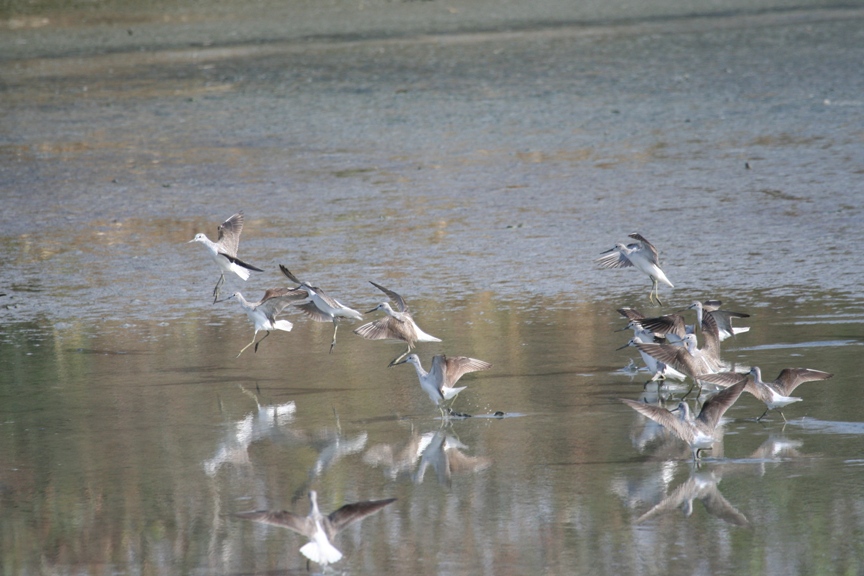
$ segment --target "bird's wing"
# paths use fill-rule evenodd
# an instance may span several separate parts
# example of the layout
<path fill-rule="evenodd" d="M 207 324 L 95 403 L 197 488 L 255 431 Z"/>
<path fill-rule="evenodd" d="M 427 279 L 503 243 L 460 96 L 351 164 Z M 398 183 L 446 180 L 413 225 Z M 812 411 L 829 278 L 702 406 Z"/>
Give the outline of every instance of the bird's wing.
<path fill-rule="evenodd" d="M 304 284 L 293 274 L 284 265 L 280 264 L 279 267 L 283 274 L 287 277 L 293 282 L 299 285 Z"/>
<path fill-rule="evenodd" d="M 237 517 L 245 519 L 286 528 L 293 531 L 310 537 L 314 529 L 314 522 L 308 517 L 298 515 L 288 511 L 270 511 L 262 510 L 258 511 L 244 512 L 236 514 Z"/>
<path fill-rule="evenodd" d="M 636 343 L 637 349 L 662 362 L 680 371 L 690 370 L 688 366 L 681 369 L 684 364 L 682 361 L 682 354 L 689 354 L 683 347 L 666 344 L 646 343 Z"/>
<path fill-rule="evenodd" d="M 265 291 L 264 295 L 258 306 L 270 317 L 274 317 L 283 311 L 286 307 L 294 302 L 308 298 L 308 293 L 304 290 L 300 289 L 280 288 L 273 288 Z"/>
<path fill-rule="evenodd" d="M 624 253 L 617 249 L 613 249 L 611 252 L 594 260 L 598 267 L 602 269 L 630 267 L 634 265 L 632 263 Z"/>
<path fill-rule="evenodd" d="M 693 438 L 692 424 L 684 421 L 667 409 L 661 407 L 640 402 L 629 399 L 619 399 L 624 403 L 643 415 L 660 424 L 672 432 L 681 439 L 689 443 Z"/>
<path fill-rule="evenodd" d="M 745 379 L 719 392 L 707 400 L 703 405 L 700 413 L 697 419 L 703 421 L 712 431 L 716 426 L 720 419 L 727 409 L 735 403 L 743 391 L 747 383 Z"/>
<path fill-rule="evenodd" d="M 380 285 L 372 281 L 370 281 L 371 284 L 386 294 L 396 305 L 398 311 L 403 313 L 408 311 L 408 307 L 404 300 L 399 294 Z"/>
<path fill-rule="evenodd" d="M 396 498 L 391 498 L 380 500 L 359 502 L 344 505 L 332 513 L 327 517 L 329 521 L 328 526 L 328 536 L 331 537 L 343 529 L 350 524 L 378 511 L 396 500 Z"/>
<path fill-rule="evenodd" d="M 716 363 L 720 361 L 720 339 L 719 328 L 712 314 L 703 314 L 701 329 L 703 336 L 703 345 L 700 350 L 709 358 L 711 362 Z"/>
<path fill-rule="evenodd" d="M 388 316 L 363 325 L 354 330 L 353 332 L 369 340 L 380 340 L 387 339 L 400 340 L 399 336 L 402 323 L 392 317 Z"/>
<path fill-rule="evenodd" d="M 460 378 L 465 374 L 471 372 L 485 370 L 491 368 L 491 364 L 482 360 L 466 357 L 448 357 L 444 355 L 436 355 L 433 359 L 430 374 L 439 371 L 443 373 L 442 383 L 442 387 L 453 387 Z"/>
<path fill-rule="evenodd" d="M 619 314 L 625 317 L 630 321 L 640 321 L 645 318 L 645 315 L 636 309 L 632 308 L 621 308 L 617 310 Z"/>
<path fill-rule="evenodd" d="M 644 318 L 638 321 L 641 326 L 646 330 L 662 335 L 669 334 L 673 334 L 683 338 L 686 334 L 686 326 L 684 316 L 677 314 L 670 314 L 652 318 Z"/>
<path fill-rule="evenodd" d="M 650 258 L 655 265 L 659 266 L 659 257 L 658 252 L 654 246 L 646 239 L 638 233 L 633 232 L 627 236 L 636 240 L 642 244 L 642 248 L 648 250 L 651 254 Z"/>
<path fill-rule="evenodd" d="M 319 322 L 330 322 L 334 319 L 331 316 L 320 311 L 313 301 L 301 304 L 295 304 L 295 306 L 301 310 L 306 316 L 312 320 Z"/>
<path fill-rule="evenodd" d="M 224 252 L 217 253 L 231 262 L 249 270 L 260 272 L 263 272 L 263 270 L 245 262 L 239 259 Z"/>
<path fill-rule="evenodd" d="M 217 243 L 221 251 L 230 256 L 236 258 L 238 250 L 240 236 L 242 231 L 244 220 L 242 211 L 233 215 L 224 222 L 218 228 L 218 236 Z"/>
<path fill-rule="evenodd" d="M 789 396 L 800 384 L 810 381 L 823 380 L 831 378 L 834 374 L 806 368 L 787 368 L 782 370 L 778 377 L 774 382 L 775 388 L 785 396 Z"/>
<path fill-rule="evenodd" d="M 741 381 L 747 379 L 748 375 L 747 373 L 728 372 L 719 372 L 719 373 L 695 375 L 695 378 L 700 381 L 727 387 L 736 384 Z"/>
<path fill-rule="evenodd" d="M 316 287 L 312 287 L 313 289 L 320 298 L 331 307 L 336 309 L 343 308 L 348 308 L 346 306 L 334 298 L 324 293 L 321 289 Z"/>

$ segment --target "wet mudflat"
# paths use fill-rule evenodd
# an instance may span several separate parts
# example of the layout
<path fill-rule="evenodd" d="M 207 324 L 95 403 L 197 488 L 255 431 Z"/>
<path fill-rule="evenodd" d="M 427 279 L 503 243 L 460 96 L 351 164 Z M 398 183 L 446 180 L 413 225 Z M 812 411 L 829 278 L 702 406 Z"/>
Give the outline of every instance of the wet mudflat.
<path fill-rule="evenodd" d="M 397 502 L 336 538 L 346 558 L 335 567 L 350 573 L 682 574 L 859 572 L 864 513 L 860 473 L 864 432 L 859 385 L 864 265 L 854 240 L 861 219 L 862 103 L 862 10 L 829 6 L 679 11 L 657 4 L 655 14 L 566 14 L 548 3 L 549 23 L 512 12 L 485 17 L 475 3 L 450 6 L 465 18 L 456 24 L 434 3 L 399 3 L 390 14 L 406 27 L 363 15 L 350 35 L 339 18 L 311 17 L 278 33 L 275 23 L 214 8 L 211 16 L 132 18 L 121 10 L 101 20 L 48 13 L 6 22 L 2 70 L 0 267 L 0 558 L 7 573 L 306 573 L 301 536 L 237 519 L 232 514 L 261 507 L 307 511 L 306 491 L 316 489 L 324 511 L 358 500 L 397 497 Z M 711 296 L 749 314 L 750 331 L 723 343 L 723 357 L 741 367 L 757 365 L 771 378 L 788 365 L 832 371 L 835 377 L 796 390 L 804 400 L 758 423 L 763 406 L 747 394 L 728 412 L 724 445 L 695 470 L 685 445 L 652 428 L 617 398 L 643 398 L 646 374 L 626 370 L 634 349 L 614 351 L 630 337 L 615 309 L 626 305 L 666 313 Z M 493 369 L 466 376 L 454 408 L 476 416 L 443 425 L 410 366 L 385 367 L 403 346 L 359 339 L 345 322 L 329 355 L 332 327 L 289 314 L 296 327 L 235 358 L 254 332 L 236 302 L 210 304 L 218 270 L 200 245 L 185 243 L 241 208 L 247 214 L 240 255 L 266 271 L 244 283 L 229 277 L 226 291 L 241 289 L 250 300 L 283 283 L 279 262 L 364 312 L 382 299 L 370 279 L 403 293 L 424 330 L 444 340 L 418 348 L 425 366 L 436 352 L 491 361 Z M 675 289 L 661 288 L 666 307 L 648 305 L 648 279 L 634 270 L 594 270 L 591 260 L 636 229 L 655 243 Z M 418 13 L 443 12 L 422 26 Z"/>

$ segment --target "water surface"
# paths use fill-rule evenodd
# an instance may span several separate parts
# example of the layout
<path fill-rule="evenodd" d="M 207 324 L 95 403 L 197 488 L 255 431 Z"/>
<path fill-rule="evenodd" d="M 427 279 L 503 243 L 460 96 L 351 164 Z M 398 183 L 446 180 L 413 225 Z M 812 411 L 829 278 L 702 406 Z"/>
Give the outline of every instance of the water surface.
<path fill-rule="evenodd" d="M 236 519 L 236 511 L 279 507 L 306 513 L 306 491 L 315 488 L 326 511 L 357 500 L 396 497 L 398 502 L 339 535 L 345 572 L 392 574 L 811 574 L 861 571 L 864 494 L 860 482 L 864 428 L 858 377 L 862 339 L 864 263 L 855 242 L 861 214 L 862 10 L 825 4 L 798 6 L 654 6 L 654 14 L 562 13 L 555 3 L 542 3 L 548 18 L 505 9 L 498 17 L 471 2 L 450 6 L 466 18 L 447 21 L 443 4 L 394 3 L 391 22 L 366 15 L 353 35 L 325 13 L 279 29 L 270 19 L 225 11 L 131 18 L 120 2 L 94 22 L 80 12 L 11 14 L 3 37 L 0 258 L 0 557 L 7 574 L 194 574 L 307 573 L 299 535 Z M 796 390 L 804 400 L 759 423 L 760 403 L 746 395 L 729 411 L 724 442 L 695 470 L 685 446 L 651 427 L 617 398 L 654 398 L 641 387 L 648 375 L 629 371 L 620 306 L 668 313 L 710 296 L 751 315 L 749 332 L 723 344 L 724 357 L 742 369 L 757 364 L 771 378 L 789 365 L 834 372 L 834 378 Z M 266 270 L 245 284 L 230 277 L 225 291 L 240 289 L 251 299 L 283 283 L 279 262 L 361 311 L 381 300 L 372 279 L 406 296 L 423 328 L 444 341 L 418 349 L 426 366 L 434 353 L 472 356 L 494 363 L 492 370 L 466 376 L 454 408 L 476 416 L 443 425 L 410 366 L 386 367 L 402 346 L 361 340 L 343 324 L 334 353 L 327 354 L 333 327 L 292 314 L 293 332 L 272 334 L 255 353 L 236 354 L 252 338 L 252 328 L 235 302 L 211 304 L 217 270 L 201 246 L 186 243 L 242 208 L 247 214 L 240 256 Z M 662 288 L 665 307 L 648 305 L 648 279 L 633 270 L 595 270 L 591 260 L 636 229 L 655 243 L 675 289 Z"/>

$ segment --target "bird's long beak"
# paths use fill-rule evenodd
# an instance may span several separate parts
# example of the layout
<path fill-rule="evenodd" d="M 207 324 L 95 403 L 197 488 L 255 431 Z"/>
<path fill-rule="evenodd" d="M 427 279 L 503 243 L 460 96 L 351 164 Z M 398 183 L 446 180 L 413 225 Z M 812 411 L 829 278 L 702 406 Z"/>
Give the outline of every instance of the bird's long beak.
<path fill-rule="evenodd" d="M 225 301 L 235 298 L 234 297 L 233 293 L 231 296 L 218 300 L 214 301 L 214 305 L 216 303 L 226 302 Z"/>
<path fill-rule="evenodd" d="M 364 313 L 365 314 L 369 314 L 378 310 L 380 308 L 376 307 Z"/>
<path fill-rule="evenodd" d="M 616 351 L 624 349 L 630 346 L 630 342 L 628 342 L 628 343 L 618 348 L 616 348 Z"/>
<path fill-rule="evenodd" d="M 613 248 L 611 248 L 600 253 L 603 254 L 609 253 L 615 250 L 614 246 Z"/>
<path fill-rule="evenodd" d="M 396 360 L 392 361 L 391 362 L 388 366 L 388 367 L 392 367 L 401 364 L 408 362 L 406 358 Z"/>

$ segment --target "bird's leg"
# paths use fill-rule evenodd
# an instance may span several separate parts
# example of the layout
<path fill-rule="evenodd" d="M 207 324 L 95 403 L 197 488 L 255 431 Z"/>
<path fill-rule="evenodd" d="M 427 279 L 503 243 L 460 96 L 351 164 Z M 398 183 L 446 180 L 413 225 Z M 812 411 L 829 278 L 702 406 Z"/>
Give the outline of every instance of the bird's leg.
<path fill-rule="evenodd" d="M 262 339 L 255 343 L 254 350 L 255 353 L 257 353 L 258 346 L 259 346 L 261 342 L 269 336 L 270 332 L 271 331 L 267 330 L 265 335 Z"/>
<path fill-rule="evenodd" d="M 410 345 L 407 350 L 392 361 L 391 362 L 388 366 L 389 367 L 395 366 L 395 365 L 410 353 L 411 349 Z"/>
<path fill-rule="evenodd" d="M 216 303 L 221 293 L 220 288 L 221 286 L 224 282 L 224 273 L 222 273 L 219 280 L 218 280 L 213 292 L 214 298 L 214 304 Z"/>
<path fill-rule="evenodd" d="M 657 304 L 662 306 L 662 302 L 659 297 L 659 285 L 658 281 L 655 277 L 651 276 L 652 282 L 652 292 L 657 303 Z"/>
<path fill-rule="evenodd" d="M 783 418 L 784 422 L 785 423 L 783 424 L 788 423 L 788 421 L 785 416 L 782 412 L 782 411 L 778 409 L 777 411 L 780 413 Z"/>
<path fill-rule="evenodd" d="M 333 337 L 330 347 L 329 353 L 332 353 L 334 346 L 335 348 L 336 338 L 336 334 L 338 329 L 338 325 L 335 318 L 334 318 L 333 322 L 334 326 L 334 330 Z"/>
<path fill-rule="evenodd" d="M 241 350 L 236 357 L 238 357 L 248 348 L 254 344 L 255 344 L 255 340 L 257 336 L 257 329 L 253 335 L 253 340 L 242 349 Z"/>
<path fill-rule="evenodd" d="M 766 408 L 762 415 L 761 415 L 755 420 L 758 422 L 760 422 L 768 413 L 770 409 L 768 408 Z M 784 416 L 784 420 L 785 422 L 785 418 Z M 782 416 L 782 411 L 781 414 Z"/>

